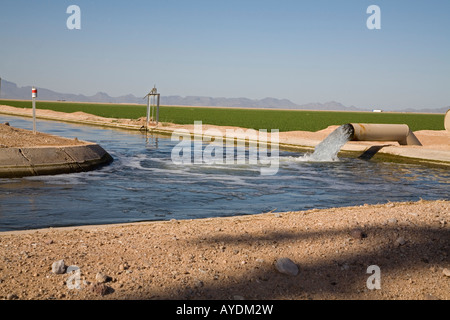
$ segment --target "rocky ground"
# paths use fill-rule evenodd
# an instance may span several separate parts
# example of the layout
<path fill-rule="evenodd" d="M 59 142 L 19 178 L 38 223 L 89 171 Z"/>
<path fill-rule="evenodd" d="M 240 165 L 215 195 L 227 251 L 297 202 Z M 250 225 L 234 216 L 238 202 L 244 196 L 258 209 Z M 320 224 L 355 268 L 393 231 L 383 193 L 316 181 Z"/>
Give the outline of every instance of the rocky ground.
<path fill-rule="evenodd" d="M 81 145 L 85 143 L 74 139 L 69 139 L 39 132 L 35 134 L 31 131 L 13 127 L 9 123 L 5 124 L 0 124 L 0 148 L 19 147 L 53 146 L 63 146 Z"/>
<path fill-rule="evenodd" d="M 271 213 L 249 216 L 102 226 L 97 226 L 5 233 L 0 233 L 0 299 L 180 299 L 185 300 L 194 299 L 327 299 L 446 299 L 450 299 L 449 223 L 450 201 L 420 201 L 415 203 L 394 203 L 298 212 Z M 378 266 L 380 273 L 380 289 L 376 289 L 375 273 L 371 266 Z"/>

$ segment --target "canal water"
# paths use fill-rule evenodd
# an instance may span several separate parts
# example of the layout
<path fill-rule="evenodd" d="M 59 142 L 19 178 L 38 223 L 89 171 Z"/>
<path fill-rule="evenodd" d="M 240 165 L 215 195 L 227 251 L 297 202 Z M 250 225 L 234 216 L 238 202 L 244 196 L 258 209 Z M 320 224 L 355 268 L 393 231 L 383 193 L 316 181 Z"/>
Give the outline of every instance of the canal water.
<path fill-rule="evenodd" d="M 279 150 L 280 161 L 278 172 L 274 175 L 262 175 L 258 165 L 176 165 L 171 159 L 172 150 L 177 143 L 166 137 L 147 136 L 141 133 L 48 121 L 37 120 L 38 131 L 81 140 L 96 142 L 111 154 L 114 160 L 111 164 L 94 171 L 81 173 L 11 179 L 0 179 L 0 231 L 6 231 L 52 227 L 178 219 L 191 219 L 254 214 L 272 211 L 277 212 L 383 203 L 398 201 L 408 201 L 450 199 L 450 170 L 416 165 L 368 161 L 352 158 L 341 158 L 337 161 L 305 161 L 305 154 Z M 9 122 L 12 126 L 32 130 L 31 119 L 0 115 L 0 123 Z"/>

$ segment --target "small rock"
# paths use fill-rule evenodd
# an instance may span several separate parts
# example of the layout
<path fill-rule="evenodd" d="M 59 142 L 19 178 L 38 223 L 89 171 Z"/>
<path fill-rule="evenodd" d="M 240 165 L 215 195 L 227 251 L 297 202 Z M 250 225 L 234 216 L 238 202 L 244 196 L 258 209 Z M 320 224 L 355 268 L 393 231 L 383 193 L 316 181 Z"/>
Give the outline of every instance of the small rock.
<path fill-rule="evenodd" d="M 234 295 L 233 298 L 235 300 L 244 300 L 244 297 L 240 295 Z"/>
<path fill-rule="evenodd" d="M 446 268 L 444 268 L 443 271 L 443 275 L 447 277 L 450 277 L 450 269 Z"/>
<path fill-rule="evenodd" d="M 109 293 L 111 293 L 112 289 L 103 283 L 96 283 L 91 286 L 91 291 L 95 293 L 96 294 L 103 296 Z"/>
<path fill-rule="evenodd" d="M 390 208 L 395 207 L 395 204 L 391 202 L 390 202 L 386 204 L 386 207 Z"/>
<path fill-rule="evenodd" d="M 390 218 L 392 219 L 388 219 L 388 223 L 391 224 L 395 224 L 399 221 L 395 218 Z"/>
<path fill-rule="evenodd" d="M 405 244 L 406 242 L 406 240 L 402 237 L 400 237 L 396 239 L 395 243 L 397 246 L 401 246 Z"/>
<path fill-rule="evenodd" d="M 349 270 L 349 268 L 350 268 L 348 264 L 344 264 L 343 266 L 342 264 L 341 270 Z"/>
<path fill-rule="evenodd" d="M 98 283 L 105 283 L 111 281 L 112 279 L 111 277 L 104 274 L 100 272 L 98 273 L 97 273 L 95 278 Z"/>
<path fill-rule="evenodd" d="M 119 267 L 119 271 L 123 271 L 129 269 L 129 267 L 128 263 L 124 262 L 126 263 L 121 264 Z"/>
<path fill-rule="evenodd" d="M 64 261 L 65 260 L 58 260 L 52 264 L 52 272 L 56 274 L 64 274 L 66 271 L 66 267 Z"/>
<path fill-rule="evenodd" d="M 9 122 L 5 122 L 4 125 L 9 126 L 10 126 L 10 123 Z"/>
<path fill-rule="evenodd" d="M 358 228 L 351 230 L 350 234 L 352 238 L 360 240 L 361 239 L 365 238 L 366 236 L 362 230 Z"/>
<path fill-rule="evenodd" d="M 13 300 L 18 299 L 18 296 L 15 294 L 8 294 L 7 296 L 7 300 Z"/>
<path fill-rule="evenodd" d="M 196 288 L 200 288 L 204 286 L 204 284 L 201 280 L 197 280 L 194 282 L 194 285 Z"/>
<path fill-rule="evenodd" d="M 295 276 L 297 275 L 299 271 L 298 267 L 293 261 L 288 258 L 281 258 L 276 261 L 275 266 L 277 270 L 281 273 L 289 275 Z"/>

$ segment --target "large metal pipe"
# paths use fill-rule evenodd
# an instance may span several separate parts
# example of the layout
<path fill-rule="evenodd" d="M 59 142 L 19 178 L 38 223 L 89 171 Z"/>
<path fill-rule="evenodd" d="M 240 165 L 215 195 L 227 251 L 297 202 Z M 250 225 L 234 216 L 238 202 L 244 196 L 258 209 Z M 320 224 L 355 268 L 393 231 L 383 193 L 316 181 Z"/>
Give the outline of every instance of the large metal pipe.
<path fill-rule="evenodd" d="M 356 141 L 397 141 L 401 145 L 412 145 L 423 146 L 420 142 L 410 129 L 408 125 L 404 124 L 356 124 L 352 123 L 350 124 L 353 128 L 354 132 L 351 140 Z"/>
<path fill-rule="evenodd" d="M 447 131 L 450 131 L 450 108 L 446 113 L 444 121 L 444 126 Z"/>

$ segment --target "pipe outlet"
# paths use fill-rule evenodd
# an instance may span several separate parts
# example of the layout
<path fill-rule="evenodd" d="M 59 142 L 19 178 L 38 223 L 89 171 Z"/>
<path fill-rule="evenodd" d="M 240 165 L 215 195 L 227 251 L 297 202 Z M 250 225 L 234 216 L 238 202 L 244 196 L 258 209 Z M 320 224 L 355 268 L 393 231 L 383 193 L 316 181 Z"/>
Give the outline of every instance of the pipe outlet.
<path fill-rule="evenodd" d="M 410 129 L 408 125 L 404 124 L 363 124 L 359 123 L 357 124 L 351 123 L 350 125 L 352 126 L 354 131 L 353 136 L 351 140 L 356 141 L 397 141 L 401 145 L 412 145 L 423 146 L 420 142 Z"/>

